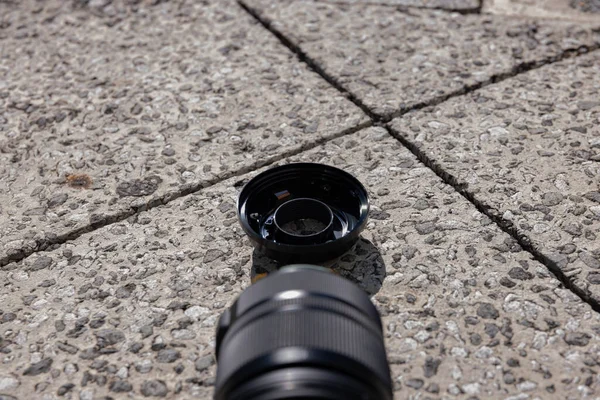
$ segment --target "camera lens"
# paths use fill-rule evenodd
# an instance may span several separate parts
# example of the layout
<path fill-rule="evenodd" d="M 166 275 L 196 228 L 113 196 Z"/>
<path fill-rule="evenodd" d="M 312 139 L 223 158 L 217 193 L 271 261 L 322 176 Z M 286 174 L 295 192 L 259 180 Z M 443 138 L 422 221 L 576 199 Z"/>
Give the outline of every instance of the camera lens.
<path fill-rule="evenodd" d="M 359 287 L 323 268 L 305 265 L 295 265 L 286 267 L 249 287 L 220 318 L 217 331 L 217 357 L 218 365 L 215 392 L 215 400 L 278 400 L 282 399 L 391 400 L 392 394 L 390 373 L 385 351 L 380 316 L 368 297 Z"/>

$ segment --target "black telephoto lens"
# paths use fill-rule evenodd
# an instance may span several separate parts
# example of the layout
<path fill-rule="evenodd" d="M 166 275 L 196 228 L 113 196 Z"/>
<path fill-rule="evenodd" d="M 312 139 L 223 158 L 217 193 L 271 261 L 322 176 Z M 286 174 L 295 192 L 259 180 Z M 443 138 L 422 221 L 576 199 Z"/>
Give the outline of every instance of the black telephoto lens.
<path fill-rule="evenodd" d="M 392 400 L 392 384 L 385 350 L 380 316 L 365 292 L 354 284 L 324 268 L 305 265 L 296 265 L 283 268 L 247 288 L 229 309 L 222 314 L 217 328 L 217 374 L 214 400 L 278 400 L 282 399 Z"/>

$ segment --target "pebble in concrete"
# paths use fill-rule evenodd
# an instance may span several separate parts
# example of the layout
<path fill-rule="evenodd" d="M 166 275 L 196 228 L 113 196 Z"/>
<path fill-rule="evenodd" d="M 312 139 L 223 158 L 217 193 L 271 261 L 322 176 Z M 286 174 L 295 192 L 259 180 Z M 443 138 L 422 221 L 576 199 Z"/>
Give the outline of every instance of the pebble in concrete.
<path fill-rule="evenodd" d="M 306 1 L 283 2 L 268 0 L 243 0 L 247 5 L 300 48 L 321 67 L 374 112 L 386 117 L 420 104 L 462 91 L 467 87 L 489 81 L 494 76 L 513 72 L 517 66 L 555 57 L 568 49 L 576 49 L 583 45 L 594 45 L 600 41 L 600 34 L 582 24 L 488 15 L 464 15 L 435 10 L 395 10 L 386 6 L 329 4 Z"/>
<path fill-rule="evenodd" d="M 370 128 L 331 142 L 288 160 L 328 163 L 351 172 L 366 184 L 373 200 L 371 218 L 358 247 L 331 264 L 336 272 L 360 284 L 370 295 L 381 312 L 397 398 L 421 395 L 436 397 L 521 398 L 524 394 L 533 398 L 597 397 L 600 321 L 597 314 L 562 286 L 547 270 L 450 187 L 446 185 L 381 128 Z M 217 317 L 249 283 L 253 271 L 269 269 L 269 264 L 255 255 L 237 221 L 235 203 L 238 191 L 255 173 L 237 177 L 85 235 L 50 252 L 32 256 L 0 272 L 2 315 L 12 313 L 15 317 L 0 325 L 3 371 L 1 380 L 8 396 L 51 395 L 68 383 L 75 384 L 68 392 L 86 398 L 157 395 L 210 398 L 214 381 L 214 331 Z M 23 374 L 46 359 L 53 360 L 48 369 L 33 375 Z M 31 270 L 41 256 L 53 259 L 47 268 Z M 195 333 L 194 338 L 175 338 L 181 329 Z M 43 285 L 52 276 L 56 284 Z"/>
<path fill-rule="evenodd" d="M 39 249 L 46 244 L 84 230 L 184 191 L 266 162 L 314 142 L 335 136 L 369 120 L 358 108 L 309 69 L 234 2 L 163 1 L 159 2 L 35 1 L 0 2 L 2 55 L 0 70 L 0 264 Z"/>
<path fill-rule="evenodd" d="M 598 248 L 600 225 L 600 55 L 593 53 L 541 68 L 422 111 L 408 114 L 393 121 L 393 129 L 413 142 L 478 201 L 500 218 L 509 223 L 532 242 L 536 249 L 552 262 L 581 290 L 596 301 L 600 301 L 600 252 Z M 515 273 L 516 279 L 528 279 L 521 273 Z"/>

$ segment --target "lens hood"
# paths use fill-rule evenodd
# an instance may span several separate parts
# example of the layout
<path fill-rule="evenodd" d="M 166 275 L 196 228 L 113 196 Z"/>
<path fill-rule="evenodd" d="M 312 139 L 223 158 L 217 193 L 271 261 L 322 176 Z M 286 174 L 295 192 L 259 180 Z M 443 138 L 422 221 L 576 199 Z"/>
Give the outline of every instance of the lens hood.
<path fill-rule="evenodd" d="M 356 242 L 368 219 L 369 203 L 367 191 L 357 179 L 348 173 L 332 166 L 314 163 L 294 163 L 270 169 L 258 175 L 246 184 L 239 195 L 237 207 L 239 220 L 244 230 L 261 253 L 280 262 L 309 263 L 328 261 L 338 257 L 350 249 Z"/>

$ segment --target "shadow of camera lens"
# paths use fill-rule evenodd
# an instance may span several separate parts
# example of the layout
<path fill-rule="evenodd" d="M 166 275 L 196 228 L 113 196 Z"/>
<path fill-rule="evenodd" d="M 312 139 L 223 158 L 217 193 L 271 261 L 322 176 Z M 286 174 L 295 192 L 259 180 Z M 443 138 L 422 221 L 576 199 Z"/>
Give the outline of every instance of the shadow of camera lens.
<path fill-rule="evenodd" d="M 364 290 L 370 296 L 377 294 L 381 288 L 386 275 L 386 270 L 384 260 L 376 246 L 368 240 L 361 237 L 353 248 L 340 257 L 318 265 L 329 268 L 335 273 L 353 282 Z M 255 249 L 252 256 L 252 261 L 251 278 L 253 283 L 263 278 L 272 272 L 284 266 L 262 254 L 258 249 Z"/>

